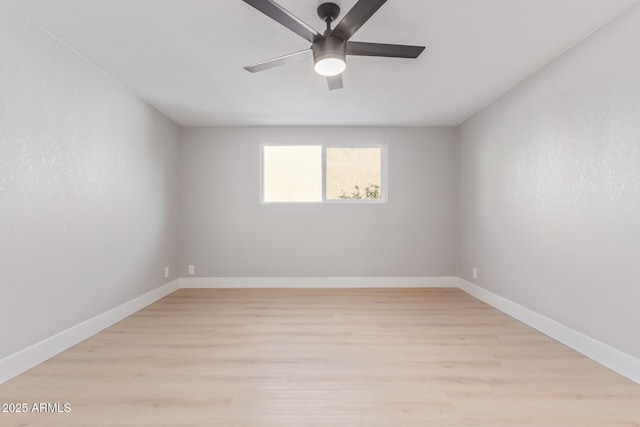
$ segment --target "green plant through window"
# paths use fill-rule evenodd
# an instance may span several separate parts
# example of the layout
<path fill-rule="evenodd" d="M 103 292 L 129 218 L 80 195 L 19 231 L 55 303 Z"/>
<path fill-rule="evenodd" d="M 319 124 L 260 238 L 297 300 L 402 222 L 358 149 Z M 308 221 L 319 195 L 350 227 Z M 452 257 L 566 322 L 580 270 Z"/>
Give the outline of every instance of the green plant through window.
<path fill-rule="evenodd" d="M 341 195 L 338 197 L 341 199 L 381 199 L 380 186 L 373 184 L 369 184 L 364 190 L 364 194 L 361 193 L 360 187 L 357 183 L 354 187 L 355 191 L 353 191 L 349 196 L 343 189 Z"/>

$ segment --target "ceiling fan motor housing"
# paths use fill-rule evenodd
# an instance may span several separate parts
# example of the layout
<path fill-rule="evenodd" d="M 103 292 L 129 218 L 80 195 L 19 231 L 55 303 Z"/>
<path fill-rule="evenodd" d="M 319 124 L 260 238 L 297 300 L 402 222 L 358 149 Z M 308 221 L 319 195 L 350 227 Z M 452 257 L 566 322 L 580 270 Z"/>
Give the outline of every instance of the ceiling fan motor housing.
<path fill-rule="evenodd" d="M 316 63 L 324 59 L 331 58 L 338 58 L 345 62 L 346 62 L 346 42 L 340 38 L 335 36 L 326 36 L 315 41 L 312 47 L 314 59 Z"/>

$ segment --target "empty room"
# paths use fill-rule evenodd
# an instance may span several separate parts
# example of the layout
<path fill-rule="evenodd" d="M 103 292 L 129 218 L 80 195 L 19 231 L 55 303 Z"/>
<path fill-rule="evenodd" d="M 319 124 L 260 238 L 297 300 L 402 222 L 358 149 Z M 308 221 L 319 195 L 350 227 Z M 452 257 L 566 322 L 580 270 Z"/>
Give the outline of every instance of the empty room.
<path fill-rule="evenodd" d="M 529 426 L 640 426 L 640 1 L 631 0 L 0 0 L 0 426 L 322 426 Z"/>

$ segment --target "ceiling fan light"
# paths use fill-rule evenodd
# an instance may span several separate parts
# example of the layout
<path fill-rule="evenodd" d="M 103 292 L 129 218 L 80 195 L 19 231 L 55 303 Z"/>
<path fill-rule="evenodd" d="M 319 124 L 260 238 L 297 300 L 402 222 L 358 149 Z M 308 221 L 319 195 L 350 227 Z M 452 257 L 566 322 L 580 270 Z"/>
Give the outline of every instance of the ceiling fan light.
<path fill-rule="evenodd" d="M 314 59 L 314 70 L 320 75 L 329 77 L 339 75 L 346 69 L 346 43 L 341 39 L 330 35 L 315 41 L 312 47 Z"/>
<path fill-rule="evenodd" d="M 329 77 L 338 75 L 345 71 L 346 67 L 346 63 L 342 58 L 334 57 L 326 57 L 316 61 L 314 68 L 315 71 L 320 75 Z"/>

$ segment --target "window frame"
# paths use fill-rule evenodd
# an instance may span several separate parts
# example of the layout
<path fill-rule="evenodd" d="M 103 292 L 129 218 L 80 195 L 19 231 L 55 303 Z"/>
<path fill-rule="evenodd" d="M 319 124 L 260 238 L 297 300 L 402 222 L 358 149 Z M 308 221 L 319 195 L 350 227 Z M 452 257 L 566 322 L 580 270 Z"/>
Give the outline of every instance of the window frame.
<path fill-rule="evenodd" d="M 388 190 L 387 143 L 382 141 L 356 141 L 348 142 L 344 141 L 336 142 L 328 142 L 316 140 L 306 141 L 266 142 L 260 143 L 260 184 L 260 203 L 265 204 L 301 204 L 305 205 L 314 204 L 384 204 L 388 203 Z M 320 146 L 321 150 L 322 186 L 321 185 L 322 199 L 319 201 L 266 201 L 264 191 L 265 186 L 264 177 L 264 152 L 266 146 Z M 382 194 L 380 199 L 327 199 L 326 194 L 326 169 L 327 165 L 326 154 L 327 148 L 380 148 L 381 152 L 381 186 Z"/>

